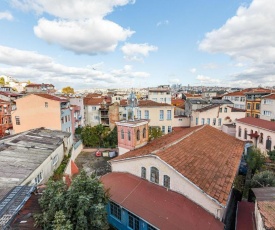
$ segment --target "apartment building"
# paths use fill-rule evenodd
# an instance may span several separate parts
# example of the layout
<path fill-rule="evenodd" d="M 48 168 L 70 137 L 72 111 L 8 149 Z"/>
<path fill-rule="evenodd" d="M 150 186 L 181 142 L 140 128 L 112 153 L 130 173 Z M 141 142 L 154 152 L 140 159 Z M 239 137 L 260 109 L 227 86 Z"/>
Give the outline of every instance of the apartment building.
<path fill-rule="evenodd" d="M 72 126 L 71 115 L 70 104 L 68 99 L 46 94 L 38 93 L 40 94 L 31 94 L 19 99 L 15 100 L 16 105 L 16 109 L 12 113 L 12 117 L 13 129 L 14 133 L 17 133 L 25 131 L 36 128 L 43 127 L 51 129 L 60 130 L 70 132 L 72 132 Z"/>
<path fill-rule="evenodd" d="M 163 85 L 158 87 L 150 88 L 148 90 L 148 99 L 159 103 L 164 103 L 171 104 L 171 90 L 169 85 Z"/>
<path fill-rule="evenodd" d="M 25 86 L 25 92 L 28 93 L 54 93 L 56 91 L 54 85 L 50 84 L 46 84 L 42 83 L 43 84 L 36 84 L 32 83 Z"/>
<path fill-rule="evenodd" d="M 71 105 L 75 105 L 79 107 L 80 111 L 79 109 L 79 114 L 78 116 L 79 120 L 78 122 L 80 126 L 84 126 L 85 122 L 84 113 L 84 101 L 83 97 L 69 97 L 69 100 Z"/>
<path fill-rule="evenodd" d="M 260 108 L 260 118 L 264 120 L 273 121 L 275 121 L 275 93 L 272 93 L 268 95 L 262 97 Z"/>
<path fill-rule="evenodd" d="M 245 109 L 246 109 L 246 101 L 245 90 L 241 90 L 243 91 L 238 91 L 226 94 L 221 98 L 225 100 L 229 100 L 234 104 L 234 108 Z"/>
<path fill-rule="evenodd" d="M 10 130 L 12 130 L 13 124 L 12 126 L 11 112 L 12 106 L 12 102 L 6 101 L 0 99 L 0 137 L 3 137 L 10 134 Z"/>

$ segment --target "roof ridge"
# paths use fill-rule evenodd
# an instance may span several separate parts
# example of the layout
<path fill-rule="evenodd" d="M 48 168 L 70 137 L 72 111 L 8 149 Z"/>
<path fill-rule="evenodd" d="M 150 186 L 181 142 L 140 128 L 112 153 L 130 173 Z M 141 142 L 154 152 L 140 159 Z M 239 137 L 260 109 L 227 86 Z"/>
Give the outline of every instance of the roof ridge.
<path fill-rule="evenodd" d="M 168 148 L 180 142 L 184 139 L 188 137 L 198 131 L 205 127 L 207 125 L 202 125 L 204 126 L 199 127 L 196 129 L 187 134 L 171 143 L 170 143 L 166 145 L 160 149 L 157 149 L 150 153 L 152 154 L 156 154 L 158 152 Z"/>

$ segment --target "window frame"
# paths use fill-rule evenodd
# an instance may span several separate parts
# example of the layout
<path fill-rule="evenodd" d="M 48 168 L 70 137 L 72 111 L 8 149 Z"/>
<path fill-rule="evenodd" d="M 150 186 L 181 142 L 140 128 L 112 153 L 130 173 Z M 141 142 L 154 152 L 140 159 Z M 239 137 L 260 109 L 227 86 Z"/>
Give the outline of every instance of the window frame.
<path fill-rule="evenodd" d="M 170 177 L 168 175 L 164 175 L 163 178 L 163 186 L 169 189 L 170 189 Z"/>
<path fill-rule="evenodd" d="M 156 167 L 152 166 L 150 169 L 150 181 L 154 183 L 159 184 L 159 171 Z"/>
<path fill-rule="evenodd" d="M 115 203 L 111 201 L 110 202 L 110 215 L 121 221 L 121 207 Z"/>
<path fill-rule="evenodd" d="M 146 179 L 146 168 L 145 167 L 141 167 L 141 178 Z"/>
<path fill-rule="evenodd" d="M 159 116 L 159 120 L 162 120 L 160 121 L 164 120 L 164 110 L 160 110 L 159 113 L 160 111 Z"/>

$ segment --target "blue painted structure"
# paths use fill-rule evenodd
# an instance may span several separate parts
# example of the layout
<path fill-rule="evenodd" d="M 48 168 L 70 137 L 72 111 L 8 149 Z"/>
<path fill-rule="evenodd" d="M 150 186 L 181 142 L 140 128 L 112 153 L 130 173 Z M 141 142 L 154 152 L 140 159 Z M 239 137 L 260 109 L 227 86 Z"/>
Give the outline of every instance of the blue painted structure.
<path fill-rule="evenodd" d="M 71 133 L 72 131 L 72 123 L 71 118 L 72 120 L 71 113 L 71 112 L 69 108 L 65 109 L 61 109 L 61 120 L 63 117 L 64 122 L 63 125 L 61 121 L 61 130 L 66 132 L 67 130 L 67 133 L 69 129 Z M 70 119 L 65 122 L 65 118 L 66 116 L 70 116 Z"/>
<path fill-rule="evenodd" d="M 129 214 L 133 214 L 133 213 L 130 212 L 122 207 L 120 207 L 121 213 L 121 220 L 117 219 L 116 217 L 111 214 L 111 208 L 110 201 L 107 206 L 108 220 L 109 224 L 111 225 L 117 229 L 122 230 L 130 230 L 134 229 L 130 227 L 129 224 Z M 158 228 L 154 227 L 145 221 L 143 219 L 139 218 L 139 230 L 146 230 L 150 229 L 151 230 L 156 229 Z M 134 214 L 136 217 L 138 217 L 138 216 Z"/>

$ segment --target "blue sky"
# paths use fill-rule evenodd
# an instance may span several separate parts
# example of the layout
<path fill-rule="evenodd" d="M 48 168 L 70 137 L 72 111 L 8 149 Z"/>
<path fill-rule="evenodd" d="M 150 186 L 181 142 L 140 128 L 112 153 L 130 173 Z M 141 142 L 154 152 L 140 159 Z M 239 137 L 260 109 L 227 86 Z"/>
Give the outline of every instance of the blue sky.
<path fill-rule="evenodd" d="M 1 0 L 0 5 L 0 26 L 1 30 L 0 45 L 0 74 L 12 76 L 20 81 L 29 80 L 36 83 L 53 83 L 59 89 L 68 85 L 76 89 L 103 88 L 123 88 L 156 86 L 162 84 L 170 84 L 220 86 L 245 87 L 262 85 L 263 86 L 275 86 L 275 8 L 273 0 L 231 0 L 227 1 L 215 0 L 195 0 L 191 1 L 169 0 L 100 0 Z"/>

